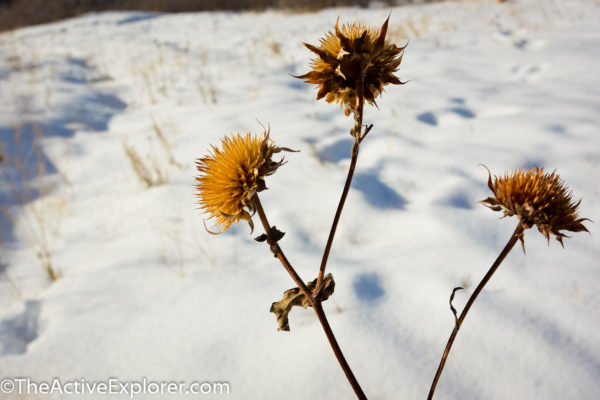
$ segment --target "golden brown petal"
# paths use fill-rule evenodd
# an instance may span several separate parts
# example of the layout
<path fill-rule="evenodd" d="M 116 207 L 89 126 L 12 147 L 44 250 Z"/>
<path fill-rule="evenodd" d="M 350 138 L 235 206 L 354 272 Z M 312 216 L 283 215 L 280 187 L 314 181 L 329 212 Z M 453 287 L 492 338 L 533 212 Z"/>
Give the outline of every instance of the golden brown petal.
<path fill-rule="evenodd" d="M 388 16 L 381 28 L 380 31 L 379 37 L 377 39 L 377 44 L 379 48 L 383 47 L 385 43 L 385 37 L 387 32 L 388 24 L 390 16 Z"/>

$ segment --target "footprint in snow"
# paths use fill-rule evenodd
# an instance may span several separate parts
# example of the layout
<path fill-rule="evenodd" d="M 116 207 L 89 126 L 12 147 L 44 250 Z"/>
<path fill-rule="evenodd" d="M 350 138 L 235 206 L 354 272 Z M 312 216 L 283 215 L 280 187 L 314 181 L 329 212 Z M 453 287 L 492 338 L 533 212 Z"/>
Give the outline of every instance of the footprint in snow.
<path fill-rule="evenodd" d="M 511 80 L 516 81 L 520 81 L 531 82 L 539 80 L 543 76 L 543 72 L 548 68 L 545 64 L 538 65 L 534 64 L 525 64 L 521 65 L 516 65 L 511 68 L 510 72 L 511 76 Z"/>
<path fill-rule="evenodd" d="M 445 125 L 452 125 L 460 122 L 464 119 L 472 119 L 476 117 L 475 112 L 468 108 L 463 106 L 458 106 L 435 112 L 429 111 L 417 115 L 417 120 L 424 123 L 432 126 Z"/>
<path fill-rule="evenodd" d="M 361 300 L 367 302 L 373 302 L 381 298 L 385 293 L 379 275 L 372 273 L 364 273 L 357 276 L 354 280 L 353 286 L 356 296 Z"/>
<path fill-rule="evenodd" d="M 417 120 L 426 124 L 433 126 L 437 126 L 438 124 L 438 120 L 436 116 L 433 112 L 425 112 L 417 115 Z"/>
<path fill-rule="evenodd" d="M 381 181 L 375 173 L 363 172 L 355 175 L 352 188 L 361 192 L 368 203 L 375 208 L 384 209 L 403 209 L 407 201 L 392 188 Z"/>

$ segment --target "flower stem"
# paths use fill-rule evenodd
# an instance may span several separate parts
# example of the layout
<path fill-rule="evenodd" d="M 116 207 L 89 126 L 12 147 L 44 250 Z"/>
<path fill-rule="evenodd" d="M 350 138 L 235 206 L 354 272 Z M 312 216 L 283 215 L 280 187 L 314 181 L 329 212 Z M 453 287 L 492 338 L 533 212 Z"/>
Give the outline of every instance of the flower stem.
<path fill-rule="evenodd" d="M 318 275 L 317 283 L 315 287 L 315 294 L 319 293 L 324 277 L 326 267 L 337 228 L 345 202 L 350 188 L 354 173 L 358 157 L 359 147 L 359 142 L 357 137 L 355 137 L 351 152 L 351 161 L 342 194 L 338 204 L 337 208 L 326 245 L 322 258 Z"/>
<path fill-rule="evenodd" d="M 523 233 L 524 229 L 521 223 L 519 223 L 506 245 L 491 267 L 478 285 L 466 304 L 455 324 L 453 331 L 449 338 L 430 389 L 428 400 L 432 400 L 438 382 L 450 351 L 459 330 L 469 310 L 484 287 L 487 283 L 519 239 Z"/>
<path fill-rule="evenodd" d="M 335 355 L 358 399 L 366 400 L 367 398 L 352 371 L 344 356 L 340 347 L 330 326 L 320 301 L 315 298 L 292 266 L 280 247 L 278 243 L 267 238 L 267 240 L 275 257 L 277 257 L 302 292 L 306 297 L 317 315 L 320 322 Z M 268 237 L 271 228 L 264 210 L 257 194 L 254 195 L 254 205 L 265 231 Z"/>
<path fill-rule="evenodd" d="M 364 95 L 359 92 L 359 102 L 357 111 L 355 114 L 355 124 L 351 131 L 351 135 L 355 138 L 353 144 L 351 151 L 351 160 L 350 165 L 342 193 L 334 218 L 324 252 L 322 258 L 317 281 L 314 291 L 315 294 L 319 293 L 324 278 L 326 266 L 342 211 L 351 185 L 358 157 L 360 144 L 371 129 L 372 125 L 367 126 L 363 134 L 362 127 L 364 103 Z"/>

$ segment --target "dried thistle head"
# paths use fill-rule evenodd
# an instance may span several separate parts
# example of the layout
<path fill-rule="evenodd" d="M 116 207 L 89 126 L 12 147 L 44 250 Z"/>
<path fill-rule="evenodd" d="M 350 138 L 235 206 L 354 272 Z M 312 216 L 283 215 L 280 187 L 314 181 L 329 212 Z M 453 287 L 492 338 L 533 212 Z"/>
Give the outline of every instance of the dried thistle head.
<path fill-rule="evenodd" d="M 196 177 L 199 203 L 204 212 L 209 214 L 209 218 L 216 218 L 216 224 L 221 226 L 221 233 L 228 229 L 231 225 L 241 219 L 246 220 L 253 230 L 251 215 L 254 211 L 253 195 L 266 189 L 264 177 L 273 174 L 284 162 L 283 158 L 278 161 L 272 161 L 272 155 L 283 150 L 290 151 L 289 149 L 276 147 L 269 137 L 269 131 L 260 134 L 253 134 L 249 132 L 244 135 L 236 133 L 222 139 L 222 150 L 213 145 L 211 153 L 207 156 L 197 160 L 197 168 L 200 174 Z"/>
<path fill-rule="evenodd" d="M 572 193 L 554 170 L 552 173 L 545 173 L 543 168 L 534 167 L 528 170 L 522 168 L 510 174 L 506 174 L 501 178 L 494 176 L 493 183 L 491 173 L 489 173 L 488 186 L 495 196 L 484 199 L 481 203 L 493 210 L 503 212 L 505 217 L 516 215 L 525 229 L 536 225 L 539 231 L 549 240 L 552 233 L 556 238 L 564 247 L 562 239 L 567 236 L 559 231 L 565 230 L 573 232 L 588 231 L 582 222 L 590 219 L 584 218 L 578 218 L 577 209 L 581 201 L 575 202 L 572 197 Z M 523 239 L 521 235 L 520 240 L 523 245 Z"/>
<path fill-rule="evenodd" d="M 305 80 L 305 82 L 318 85 L 319 89 L 317 99 L 325 98 L 326 102 L 338 102 L 344 109 L 345 114 L 357 113 L 361 96 L 371 104 L 375 105 L 375 98 L 383 91 L 383 87 L 388 84 L 404 84 L 394 74 L 397 70 L 402 60 L 403 51 L 406 46 L 399 47 L 385 39 L 389 18 L 387 18 L 380 30 L 357 24 L 339 26 L 339 17 L 336 23 L 334 32 L 329 32 L 320 41 L 319 47 L 304 43 L 306 47 L 319 56 L 311 61 L 312 71 L 297 77 Z"/>

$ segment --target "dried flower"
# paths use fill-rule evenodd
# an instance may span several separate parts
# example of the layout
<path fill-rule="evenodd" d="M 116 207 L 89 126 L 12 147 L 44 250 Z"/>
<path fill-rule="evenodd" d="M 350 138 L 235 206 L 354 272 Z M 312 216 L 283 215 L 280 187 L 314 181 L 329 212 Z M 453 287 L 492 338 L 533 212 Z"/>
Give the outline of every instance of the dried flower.
<path fill-rule="evenodd" d="M 357 24 L 339 26 L 339 17 L 335 27 L 335 32 L 328 32 L 325 37 L 320 40 L 320 48 L 304 42 L 307 48 L 318 55 L 311 63 L 312 71 L 297 77 L 305 80 L 305 82 L 318 85 L 319 89 L 317 99 L 325 98 L 328 103 L 337 102 L 345 108 L 345 114 L 356 113 L 359 106 L 361 96 L 371 104 L 375 105 L 375 98 L 383 91 L 383 87 L 388 84 L 404 84 L 393 73 L 397 71 L 402 59 L 403 51 L 406 46 L 398 47 L 385 39 L 389 18 L 387 18 L 380 30 Z"/>
<path fill-rule="evenodd" d="M 488 186 L 495 195 L 480 202 L 495 211 L 502 211 L 505 217 L 516 215 L 525 229 L 536 225 L 539 231 L 549 240 L 551 234 L 555 235 L 557 240 L 564 246 L 562 238 L 567 236 L 559 231 L 565 230 L 575 232 L 588 231 L 582 222 L 590 219 L 584 218 L 578 218 L 577 209 L 581 200 L 575 203 L 572 197 L 572 193 L 560 178 L 554 170 L 551 174 L 544 173 L 544 168 L 533 167 L 527 171 L 523 168 L 499 178 L 494 175 L 494 183 L 489 173 Z M 521 235 L 520 240 L 523 245 L 523 239 Z"/>
<path fill-rule="evenodd" d="M 239 132 L 222 139 L 222 150 L 214 146 L 208 156 L 197 160 L 197 169 L 201 174 L 196 177 L 199 202 L 201 208 L 222 227 L 221 233 L 228 229 L 231 224 L 243 219 L 247 221 L 253 230 L 251 215 L 254 211 L 253 195 L 268 188 L 265 184 L 264 177 L 272 174 L 284 163 L 283 158 L 277 162 L 271 159 L 272 155 L 283 150 L 292 151 L 285 148 L 276 147 L 269 138 L 269 132 L 265 130 L 263 134 L 253 134 L 249 132 L 242 136 Z"/>

